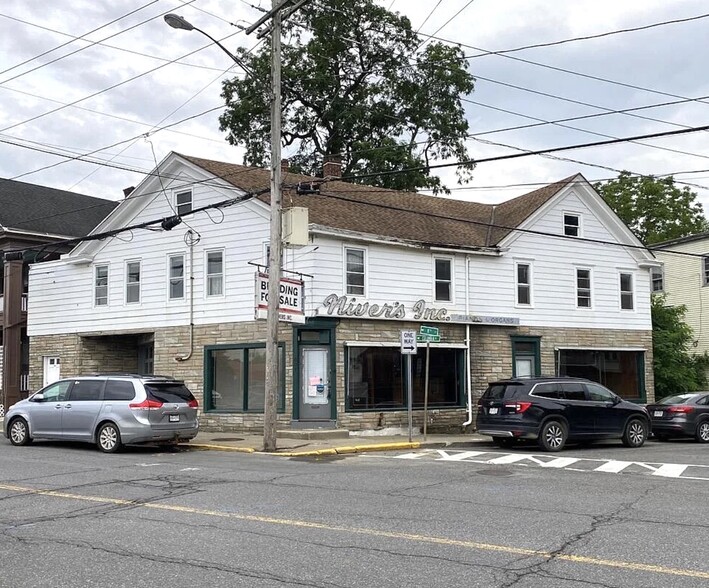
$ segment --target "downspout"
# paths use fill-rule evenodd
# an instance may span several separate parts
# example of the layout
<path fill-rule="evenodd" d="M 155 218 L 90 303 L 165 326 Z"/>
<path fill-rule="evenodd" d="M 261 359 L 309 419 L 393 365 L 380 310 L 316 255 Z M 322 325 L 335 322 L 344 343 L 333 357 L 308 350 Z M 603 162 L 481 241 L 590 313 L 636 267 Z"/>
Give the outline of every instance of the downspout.
<path fill-rule="evenodd" d="M 185 236 L 185 239 L 189 246 L 189 352 L 185 355 L 177 356 L 175 359 L 179 362 L 183 362 L 188 360 L 193 356 L 194 338 L 194 324 L 193 320 L 194 312 L 194 279 L 193 264 L 195 239 L 192 231 L 188 230 Z"/>
<path fill-rule="evenodd" d="M 471 365 L 471 353 L 470 330 L 470 325 L 468 322 L 466 325 L 465 346 L 466 344 L 465 359 L 466 382 L 467 394 L 467 404 L 468 420 L 465 421 L 462 426 L 465 427 L 469 426 L 473 421 L 472 388 Z M 470 276 L 470 256 L 466 255 L 465 264 L 465 310 L 466 318 L 470 313 L 470 286 L 469 282 Z"/>

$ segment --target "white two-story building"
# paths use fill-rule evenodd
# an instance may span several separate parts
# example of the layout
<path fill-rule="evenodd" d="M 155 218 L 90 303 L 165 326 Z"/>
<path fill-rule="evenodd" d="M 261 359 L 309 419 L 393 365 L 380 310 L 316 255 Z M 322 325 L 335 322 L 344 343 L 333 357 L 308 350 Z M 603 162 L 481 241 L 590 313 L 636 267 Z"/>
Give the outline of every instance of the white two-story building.
<path fill-rule="evenodd" d="M 407 398 L 412 395 L 415 424 L 420 426 L 424 401 L 425 349 L 422 343 L 413 359 L 413 386 L 409 390 L 400 348 L 401 330 L 438 330 L 439 338 L 430 344 L 428 403 L 432 427 L 458 427 L 471 421 L 474 403 L 491 379 L 533 374 L 567 374 L 598 380 L 628 400 L 653 401 L 650 270 L 659 265 L 580 174 L 495 206 L 395 191 L 338 181 L 323 183 L 318 193 L 307 189 L 311 178 L 285 173 L 283 204 L 308 210 L 306 241 L 285 249 L 283 292 L 292 308 L 285 308 L 279 333 L 282 377 L 279 426 L 337 426 L 353 430 L 406 424 Z M 48 366 L 61 365 L 61 376 L 103 371 L 167 374 L 184 379 L 200 401 L 203 426 L 222 430 L 261 429 L 264 399 L 266 329 L 259 297 L 268 254 L 269 218 L 268 171 L 171 153 L 94 231 L 98 234 L 163 218 L 171 221 L 133 230 L 82 243 L 58 261 L 33 265 L 30 274 L 29 328 L 33 384 L 39 385 Z M 261 195 L 203 211 L 198 209 L 257 192 Z"/>

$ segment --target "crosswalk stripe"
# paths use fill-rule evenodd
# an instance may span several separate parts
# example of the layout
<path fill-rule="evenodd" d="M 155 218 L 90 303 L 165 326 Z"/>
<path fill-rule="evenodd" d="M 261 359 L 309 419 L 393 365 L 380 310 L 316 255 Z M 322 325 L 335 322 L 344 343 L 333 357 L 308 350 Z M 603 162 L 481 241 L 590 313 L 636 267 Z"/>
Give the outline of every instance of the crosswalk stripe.
<path fill-rule="evenodd" d="M 633 464 L 634 462 L 612 460 L 607 462 L 596 468 L 592 471 L 600 472 L 611 473 L 618 473 L 622 471 L 626 468 Z"/>
<path fill-rule="evenodd" d="M 651 474 L 654 476 L 669 477 L 676 478 L 681 476 L 688 466 L 684 464 L 663 464 L 656 471 Z"/>

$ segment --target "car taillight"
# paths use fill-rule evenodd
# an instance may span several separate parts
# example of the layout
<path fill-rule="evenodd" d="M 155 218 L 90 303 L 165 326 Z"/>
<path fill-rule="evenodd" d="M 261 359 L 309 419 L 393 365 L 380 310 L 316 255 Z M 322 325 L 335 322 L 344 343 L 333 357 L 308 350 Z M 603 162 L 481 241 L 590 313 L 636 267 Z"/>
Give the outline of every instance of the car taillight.
<path fill-rule="evenodd" d="M 513 409 L 515 413 L 522 413 L 526 411 L 532 404 L 531 402 L 525 402 L 519 401 L 521 402 L 506 403 L 504 404 L 505 408 L 509 409 Z"/>
<path fill-rule="evenodd" d="M 163 403 L 159 401 L 150 399 L 147 399 L 139 403 L 133 403 L 129 404 L 129 408 L 136 410 L 154 410 L 162 408 Z"/>
<path fill-rule="evenodd" d="M 671 406 L 668 408 L 668 412 L 675 413 L 691 413 L 694 409 L 695 408 L 691 406 L 681 405 L 674 405 L 676 406 Z"/>
<path fill-rule="evenodd" d="M 195 399 L 193 399 L 188 402 L 188 407 L 193 408 L 198 408 L 198 401 Z"/>

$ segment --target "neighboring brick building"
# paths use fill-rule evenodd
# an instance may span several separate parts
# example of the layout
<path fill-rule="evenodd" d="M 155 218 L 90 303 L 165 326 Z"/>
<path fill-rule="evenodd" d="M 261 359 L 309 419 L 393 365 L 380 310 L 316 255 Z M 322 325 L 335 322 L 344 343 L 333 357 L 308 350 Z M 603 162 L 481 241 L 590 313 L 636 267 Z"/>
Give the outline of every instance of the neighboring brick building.
<path fill-rule="evenodd" d="M 314 193 L 302 194 L 291 187 L 314 179 L 286 173 L 283 206 L 308 208 L 308 244 L 286 247 L 282 295 L 299 299 L 280 327 L 282 393 L 279 426 L 337 426 L 353 430 L 406 424 L 408 394 L 412 394 L 415 425 L 422 424 L 425 349 L 413 357 L 413 390 L 408 390 L 400 350 L 401 329 L 439 328 L 439 340 L 431 344 L 428 406 L 433 427 L 460 427 L 471 420 L 475 400 L 489 380 L 514 375 L 553 373 L 583 376 L 602 382 L 627 399 L 653 400 L 650 269 L 659 265 L 580 174 L 495 206 L 331 181 Z M 29 275 L 32 292 L 29 319 L 33 381 L 39 385 L 48 358 L 59 358 L 64 376 L 104 370 L 164 373 L 184 379 L 200 400 L 203 426 L 217 430 L 258 430 L 262 427 L 266 329 L 257 302 L 268 254 L 269 210 L 267 193 L 216 211 L 191 213 L 195 209 L 268 187 L 269 171 L 172 154 L 96 229 L 97 233 L 151 220 L 181 215 L 183 222 L 167 231 L 132 231 L 128 238 L 85 242 L 62 259 L 33 266 Z"/>
<path fill-rule="evenodd" d="M 27 322 L 27 282 L 29 264 L 35 261 L 58 259 L 60 255 L 69 251 L 74 245 L 65 245 L 60 241 L 86 235 L 116 206 L 115 202 L 33 184 L 0 178 L 0 251 L 3 262 L 3 270 L 0 274 L 0 311 L 2 315 L 2 352 L 0 365 L 2 372 L 2 393 L 0 397 L 0 414 L 5 405 L 10 405 L 29 391 L 29 348 L 26 330 Z"/>

